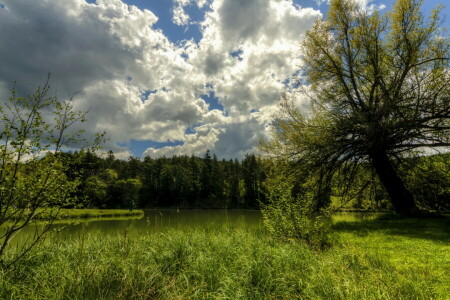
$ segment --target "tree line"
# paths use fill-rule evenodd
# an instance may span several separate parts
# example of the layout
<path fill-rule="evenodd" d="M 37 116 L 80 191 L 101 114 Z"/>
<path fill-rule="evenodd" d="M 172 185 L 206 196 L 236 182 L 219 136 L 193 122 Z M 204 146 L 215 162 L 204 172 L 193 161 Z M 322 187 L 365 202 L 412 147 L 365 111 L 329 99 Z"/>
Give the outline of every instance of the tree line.
<path fill-rule="evenodd" d="M 316 186 L 317 177 L 312 176 L 313 171 L 307 168 L 298 166 L 296 161 L 282 161 L 248 154 L 242 159 L 220 160 L 208 150 L 202 157 L 194 156 L 179 156 L 155 158 L 147 157 L 140 159 L 131 156 L 128 160 L 116 159 L 111 151 L 106 155 L 98 155 L 90 151 L 59 153 L 65 166 L 66 177 L 69 181 L 74 180 L 78 181 L 78 187 L 67 207 L 104 208 L 220 208 L 231 209 L 235 208 L 258 209 L 267 204 L 277 178 L 286 183 L 291 183 L 284 187 L 293 197 L 304 197 L 310 188 Z M 405 160 L 398 166 L 399 174 L 413 194 L 420 209 L 431 211 L 450 211 L 450 152 L 436 155 L 417 157 Z M 387 192 L 369 164 L 361 162 L 354 171 L 355 180 L 351 186 L 344 185 L 345 177 L 335 177 L 330 187 L 322 192 L 319 199 L 315 196 L 316 200 L 333 209 L 346 208 L 372 210 L 388 210 L 393 209 Z"/>
<path fill-rule="evenodd" d="M 132 157 L 127 160 L 116 159 L 111 151 L 106 157 L 101 157 L 90 151 L 77 153 L 60 153 L 69 166 L 66 170 L 68 178 L 78 178 L 80 182 L 78 190 L 75 194 L 76 199 L 71 205 L 82 207 L 113 208 L 149 208 L 153 207 L 174 208 L 258 208 L 260 203 L 265 202 L 264 183 L 266 176 L 261 159 L 252 154 L 247 154 L 243 160 L 220 160 L 208 150 L 202 157 L 192 156 L 179 156 L 155 158 L 146 157 L 142 160 Z"/>

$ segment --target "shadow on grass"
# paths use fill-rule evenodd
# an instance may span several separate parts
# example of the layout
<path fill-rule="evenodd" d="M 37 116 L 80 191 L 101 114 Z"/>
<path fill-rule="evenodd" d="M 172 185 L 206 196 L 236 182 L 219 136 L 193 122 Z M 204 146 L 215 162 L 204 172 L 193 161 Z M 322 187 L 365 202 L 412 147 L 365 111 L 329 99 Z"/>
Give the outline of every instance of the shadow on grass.
<path fill-rule="evenodd" d="M 405 218 L 398 216 L 382 216 L 376 219 L 371 220 L 352 222 L 338 222 L 331 227 L 336 232 L 350 232 L 360 236 L 364 236 L 371 232 L 382 232 L 388 235 L 406 236 L 411 238 L 424 239 L 447 244 L 450 243 L 450 216 L 446 216 L 439 218 Z"/>

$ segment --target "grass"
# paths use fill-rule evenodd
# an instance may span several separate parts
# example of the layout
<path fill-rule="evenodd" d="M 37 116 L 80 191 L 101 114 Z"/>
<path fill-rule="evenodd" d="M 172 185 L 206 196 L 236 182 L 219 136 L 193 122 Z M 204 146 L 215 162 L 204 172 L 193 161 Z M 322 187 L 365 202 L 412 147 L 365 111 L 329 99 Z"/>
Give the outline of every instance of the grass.
<path fill-rule="evenodd" d="M 58 219 L 76 219 L 97 218 L 128 217 L 143 216 L 144 212 L 141 210 L 117 209 L 60 209 Z M 34 219 L 37 220 L 46 220 L 50 217 L 51 219 L 55 211 L 51 209 L 40 209 Z"/>
<path fill-rule="evenodd" d="M 141 210 L 117 209 L 61 209 L 60 215 L 62 219 L 81 218 L 97 218 L 118 217 L 139 216 L 143 216 L 144 212 Z"/>
<path fill-rule="evenodd" d="M 143 216 L 144 214 L 143 210 L 115 209 L 60 209 L 58 216 L 58 219 L 71 219 L 94 218 L 130 217 Z M 43 208 L 38 210 L 34 220 L 43 220 L 52 219 L 55 213 L 55 209 L 49 208 Z M 12 217 L 11 220 L 15 220 Z"/>
<path fill-rule="evenodd" d="M 263 230 L 254 228 L 212 227 L 199 230 L 172 230 L 162 233 L 136 236 L 125 230 L 114 236 L 84 235 L 79 238 L 48 241 L 35 248 L 11 270 L 0 271 L 0 299 L 447 299 L 450 294 L 450 219 L 446 218 L 431 220 L 414 220 L 406 219 L 339 223 L 333 226 L 332 238 L 335 242 L 331 249 L 321 252 L 313 252 L 299 242 L 274 240 Z"/>

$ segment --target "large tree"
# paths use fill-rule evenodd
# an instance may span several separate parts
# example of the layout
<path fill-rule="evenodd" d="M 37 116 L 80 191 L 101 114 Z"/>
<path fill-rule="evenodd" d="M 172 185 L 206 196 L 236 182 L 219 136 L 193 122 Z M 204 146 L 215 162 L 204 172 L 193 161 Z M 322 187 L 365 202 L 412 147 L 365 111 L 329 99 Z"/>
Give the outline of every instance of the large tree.
<path fill-rule="evenodd" d="M 361 163 L 370 165 L 384 187 L 397 213 L 411 215 L 419 213 L 414 198 L 397 172 L 398 165 L 407 155 L 416 154 L 427 149 L 450 149 L 450 95 L 449 40 L 442 26 L 439 7 L 427 19 L 420 11 L 421 0 L 399 0 L 394 4 L 392 12 L 382 15 L 378 11 L 370 12 L 351 0 L 333 0 L 331 4 L 327 19 L 317 21 L 307 33 L 302 44 L 304 68 L 299 90 L 286 92 L 283 96 L 274 139 L 270 149 L 300 162 L 317 171 L 320 187 L 329 185 L 333 177 L 338 176 L 349 185 Z M 307 105 L 299 106 L 299 98 L 308 99 Z"/>

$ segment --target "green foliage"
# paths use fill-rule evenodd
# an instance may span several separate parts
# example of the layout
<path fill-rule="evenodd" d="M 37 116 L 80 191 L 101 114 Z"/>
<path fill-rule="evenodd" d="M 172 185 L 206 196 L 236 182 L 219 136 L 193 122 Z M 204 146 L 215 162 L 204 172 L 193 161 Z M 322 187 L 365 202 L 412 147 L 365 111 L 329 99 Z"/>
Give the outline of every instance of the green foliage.
<path fill-rule="evenodd" d="M 88 205 L 87 205 L 89 208 L 91 202 L 95 203 L 101 207 L 102 205 L 100 204 L 104 203 L 107 197 L 108 190 L 108 186 L 106 182 L 101 179 L 100 176 L 94 175 L 93 175 L 89 177 L 84 181 L 84 194 L 87 199 Z"/>
<path fill-rule="evenodd" d="M 82 142 L 81 135 L 83 131 L 75 131 L 71 129 L 72 125 L 85 121 L 85 113 L 73 111 L 71 100 L 61 101 L 56 97 L 48 97 L 49 87 L 48 81 L 42 88 L 38 88 L 34 94 L 24 98 L 18 97 L 14 88 L 9 99 L 0 105 L 0 171 L 0 266 L 11 241 L 19 231 L 39 217 L 43 215 L 47 216 L 48 225 L 25 245 L 13 260 L 8 264 L 13 264 L 33 247 L 49 229 L 52 223 L 57 217 L 60 208 L 69 205 L 73 200 L 73 194 L 79 183 L 77 176 L 68 177 L 68 167 L 72 162 L 61 151 L 75 145 L 79 147 Z"/>
<path fill-rule="evenodd" d="M 141 181 L 138 179 L 122 179 L 116 181 L 113 187 L 115 195 L 123 201 L 126 207 L 130 209 L 136 208 L 136 203 L 137 205 L 139 195 L 139 191 L 142 185 Z"/>
<path fill-rule="evenodd" d="M 265 201 L 263 182 L 265 178 L 265 172 L 262 161 L 253 154 L 247 154 L 242 161 L 234 160 L 218 160 L 215 155 L 210 155 L 208 151 L 204 157 L 186 156 L 181 156 L 154 158 L 146 157 L 142 160 L 131 158 L 127 160 L 115 159 L 111 151 L 107 157 L 98 156 L 94 153 L 81 151 L 73 153 L 64 153 L 65 160 L 75 162 L 65 165 L 66 176 L 71 179 L 78 176 L 80 180 L 79 188 L 75 194 L 79 200 L 72 206 L 77 207 L 120 208 L 141 207 L 139 208 L 158 207 L 202 208 L 258 208 L 260 203 Z"/>
<path fill-rule="evenodd" d="M 431 156 L 425 156 L 413 160 L 403 168 L 402 172 L 405 172 L 405 180 L 411 190 L 415 196 L 418 203 L 423 209 L 440 212 L 450 212 L 450 155 L 447 153 Z"/>
<path fill-rule="evenodd" d="M 277 237 L 285 239 L 297 239 L 304 242 L 311 248 L 320 250 L 326 248 L 331 245 L 329 237 L 329 222 L 326 221 L 327 215 L 325 210 L 317 207 L 317 199 L 311 191 L 312 190 L 308 185 L 312 185 L 312 180 L 304 182 L 301 188 L 302 192 L 298 193 L 299 187 L 295 187 L 293 177 L 288 175 L 285 170 L 289 168 L 289 164 L 284 165 L 272 165 L 266 181 L 267 199 L 267 204 L 263 205 L 261 210 L 263 215 L 264 223 L 270 233 Z"/>

